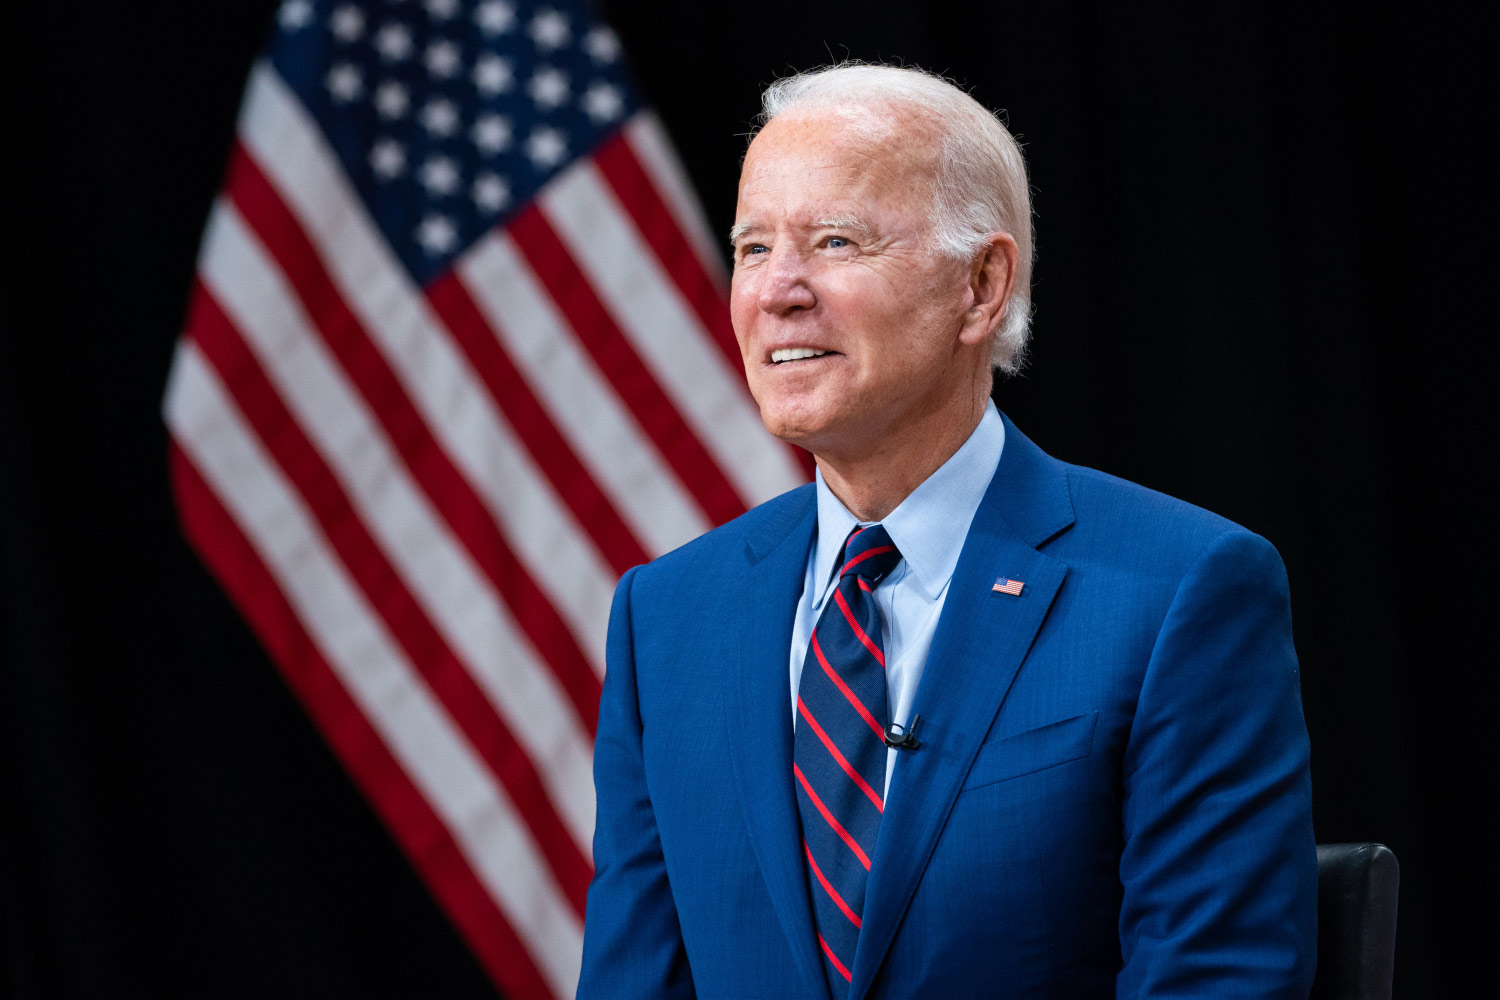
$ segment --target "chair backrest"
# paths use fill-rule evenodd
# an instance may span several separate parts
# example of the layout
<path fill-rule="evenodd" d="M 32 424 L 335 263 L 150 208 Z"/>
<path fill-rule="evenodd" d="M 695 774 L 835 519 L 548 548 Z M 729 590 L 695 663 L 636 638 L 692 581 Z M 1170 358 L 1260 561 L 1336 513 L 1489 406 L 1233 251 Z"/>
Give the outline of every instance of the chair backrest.
<path fill-rule="evenodd" d="M 1391 997 L 1400 866 L 1392 850 L 1377 843 L 1342 843 L 1317 845 L 1319 897 L 1318 918 L 1317 970 L 1311 1000 L 1387 1000 Z"/>

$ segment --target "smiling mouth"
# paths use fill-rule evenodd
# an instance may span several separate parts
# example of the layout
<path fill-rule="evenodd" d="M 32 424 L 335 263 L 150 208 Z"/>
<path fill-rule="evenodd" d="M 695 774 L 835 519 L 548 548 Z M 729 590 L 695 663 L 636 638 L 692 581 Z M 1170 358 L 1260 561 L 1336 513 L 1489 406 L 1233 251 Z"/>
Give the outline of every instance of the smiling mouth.
<path fill-rule="evenodd" d="M 835 352 L 820 349 L 806 348 L 774 349 L 771 354 L 771 360 L 773 364 L 779 364 L 824 356 Z"/>

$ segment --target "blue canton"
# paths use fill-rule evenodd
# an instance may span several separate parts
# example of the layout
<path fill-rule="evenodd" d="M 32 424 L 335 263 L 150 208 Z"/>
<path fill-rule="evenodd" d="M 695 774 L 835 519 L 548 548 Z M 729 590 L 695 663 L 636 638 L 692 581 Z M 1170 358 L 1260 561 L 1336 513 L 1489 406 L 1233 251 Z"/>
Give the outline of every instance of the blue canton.
<path fill-rule="evenodd" d="M 592 152 L 640 106 L 623 68 L 618 40 L 579 0 L 480 0 L 284 0 L 269 50 L 272 63 L 312 114 L 386 239 L 419 285 L 439 276 L 476 239 L 526 206 L 544 184 L 573 161 Z"/>

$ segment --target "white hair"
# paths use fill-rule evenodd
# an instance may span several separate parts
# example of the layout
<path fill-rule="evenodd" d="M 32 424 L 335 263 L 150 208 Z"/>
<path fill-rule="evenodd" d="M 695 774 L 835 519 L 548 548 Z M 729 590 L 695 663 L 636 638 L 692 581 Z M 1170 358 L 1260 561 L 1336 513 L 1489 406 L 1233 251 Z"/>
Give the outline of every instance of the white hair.
<path fill-rule="evenodd" d="M 776 80 L 763 93 L 762 125 L 787 111 L 834 105 L 905 107 L 922 112 L 941 131 L 942 143 L 937 159 L 931 236 L 936 251 L 958 260 L 972 260 L 992 232 L 1007 232 L 1016 242 L 1020 257 L 1013 291 L 994 333 L 991 365 L 1011 374 L 1020 368 L 1029 334 L 1031 314 L 1030 283 L 1033 255 L 1030 197 L 1023 158 L 1017 142 L 995 115 L 950 82 L 920 69 L 847 62 Z"/>

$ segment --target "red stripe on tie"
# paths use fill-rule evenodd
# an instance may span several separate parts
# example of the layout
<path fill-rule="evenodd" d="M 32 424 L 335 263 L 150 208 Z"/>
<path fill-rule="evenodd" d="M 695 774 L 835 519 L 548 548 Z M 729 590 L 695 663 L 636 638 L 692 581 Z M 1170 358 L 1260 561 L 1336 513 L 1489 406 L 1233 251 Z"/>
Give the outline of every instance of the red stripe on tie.
<path fill-rule="evenodd" d="M 812 789 L 808 781 L 798 765 L 794 761 L 794 773 L 804 790 L 827 823 L 855 854 L 868 872 L 871 866 L 869 857 L 846 829 L 842 826 Z"/>
<path fill-rule="evenodd" d="M 895 545 L 886 545 L 884 546 L 876 546 L 854 557 L 846 562 L 840 570 L 839 575 L 842 576 L 848 572 L 850 568 L 876 555 L 895 550 Z"/>
<path fill-rule="evenodd" d="M 855 914 L 831 884 L 814 860 L 810 848 L 804 839 L 804 848 L 808 862 L 816 878 L 832 900 L 857 929 L 861 929 L 862 925 L 859 915 Z"/>
<path fill-rule="evenodd" d="M 815 630 L 812 636 L 812 647 L 819 662 L 825 672 L 844 696 L 883 742 L 884 730 L 864 705 L 832 667 L 824 654 L 818 641 Z"/>
<path fill-rule="evenodd" d="M 819 942 L 825 955 L 847 982 L 853 980 L 850 972 L 839 959 L 835 956 L 825 939 L 819 934 Z"/>
<path fill-rule="evenodd" d="M 823 744 L 837 761 L 839 766 L 844 769 L 844 774 L 848 775 L 870 801 L 875 803 L 873 807 L 885 814 L 885 804 L 864 779 L 843 754 L 839 753 L 837 748 L 813 716 L 802 703 L 801 695 L 796 700 L 796 717 L 806 720 Z"/>
<path fill-rule="evenodd" d="M 861 590 L 869 594 L 873 594 L 873 589 L 869 583 L 862 577 L 856 577 L 857 582 Z"/>
<path fill-rule="evenodd" d="M 855 635 L 880 664 L 883 668 L 887 665 L 882 651 L 870 638 L 853 616 L 852 612 L 840 591 L 835 588 L 834 595 L 836 602 Z"/>
<path fill-rule="evenodd" d="M 858 786 L 871 801 L 879 811 L 883 812 L 883 803 L 881 798 L 852 766 L 843 754 L 839 751 L 825 731 L 808 710 L 800 696 L 797 703 L 799 718 L 806 721 L 844 771 Z"/>

